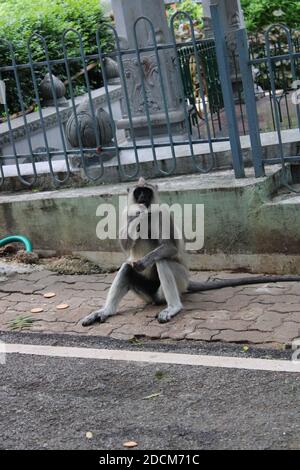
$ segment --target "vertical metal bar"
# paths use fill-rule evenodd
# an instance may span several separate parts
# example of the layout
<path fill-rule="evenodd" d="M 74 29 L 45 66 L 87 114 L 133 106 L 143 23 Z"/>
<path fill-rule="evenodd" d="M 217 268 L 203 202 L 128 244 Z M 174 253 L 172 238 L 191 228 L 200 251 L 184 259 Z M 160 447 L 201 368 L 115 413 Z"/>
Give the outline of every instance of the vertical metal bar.
<path fill-rule="evenodd" d="M 265 41 L 267 60 L 268 69 L 269 73 L 272 97 L 274 108 L 274 114 L 276 130 L 278 138 L 278 142 L 280 154 L 280 158 L 282 166 L 283 171 L 286 171 L 285 165 L 283 145 L 281 133 L 280 118 L 276 96 L 276 91 L 275 78 L 273 70 L 271 54 L 270 41 L 269 36 L 270 32 L 274 26 L 271 26 L 266 30 L 265 35 Z"/>
<path fill-rule="evenodd" d="M 73 89 L 72 80 L 68 59 L 68 56 L 66 44 L 66 37 L 69 32 L 69 29 L 63 33 L 62 38 L 62 43 L 64 58 L 64 62 L 66 70 L 70 96 L 75 122 L 76 132 L 79 144 L 79 151 L 81 159 L 82 166 L 85 174 L 88 178 L 88 171 L 86 167 L 85 157 L 84 154 L 82 141 L 79 127 L 79 123 L 77 114 L 75 98 Z"/>
<path fill-rule="evenodd" d="M 296 69 L 295 64 L 294 47 L 291 35 L 291 32 L 289 28 L 286 28 L 288 43 L 289 52 L 291 63 L 291 67 L 293 83 L 297 81 L 297 73 Z M 300 108 L 299 104 L 296 104 L 296 110 L 298 123 L 299 131 L 300 129 Z"/>
<path fill-rule="evenodd" d="M 43 44 L 46 61 L 50 80 L 50 84 L 56 115 L 63 149 L 67 173 L 66 177 L 62 180 L 58 180 L 61 184 L 66 183 L 70 176 L 70 171 L 69 162 L 67 156 L 67 150 L 65 142 L 65 138 L 58 103 L 55 89 L 50 59 L 47 44 L 44 38 L 36 33 L 30 37 L 30 41 L 27 46 L 30 47 L 30 43 L 33 38 L 36 37 L 41 40 L 42 44 Z M 30 64 L 34 64 L 32 62 L 31 51 L 30 52 Z M 39 94 L 38 95 L 38 101 L 40 101 Z M 42 125 L 44 125 L 44 121 L 42 119 Z M 33 65 L 32 68 L 33 71 Z M 35 83 L 35 77 L 34 80 Z"/>
<path fill-rule="evenodd" d="M 138 152 L 137 145 L 133 123 L 133 119 L 130 102 L 126 74 L 123 61 L 120 39 L 115 29 L 113 27 L 113 31 L 115 36 L 117 59 L 119 66 L 120 75 L 122 86 L 123 96 L 124 96 L 127 109 L 128 118 L 130 133 L 134 151 L 136 164 L 137 165 L 135 173 L 129 178 L 131 179 L 138 175 L 140 171 L 139 157 Z M 121 170 L 125 173 L 123 169 Z"/>
<path fill-rule="evenodd" d="M 135 21 L 133 32 L 134 30 L 134 39 L 136 55 L 138 68 L 139 70 L 140 80 L 143 98 L 144 104 L 144 108 L 146 116 L 150 139 L 152 152 L 156 168 L 161 173 L 161 169 L 158 163 L 157 158 L 154 137 L 152 127 L 150 112 L 148 102 L 148 98 L 145 85 L 143 65 L 141 59 L 140 52 L 138 44 L 136 27 L 136 23 Z"/>
<path fill-rule="evenodd" d="M 252 153 L 252 157 L 255 174 L 256 177 L 264 176 L 264 167 L 262 159 L 262 150 L 258 118 L 252 73 L 251 69 L 251 65 L 249 61 L 249 57 L 247 41 L 247 33 L 245 29 L 241 29 L 236 32 L 237 47 L 238 51 L 239 62 L 242 79 L 245 102 L 247 114 L 249 131 Z"/>
<path fill-rule="evenodd" d="M 176 42 L 175 25 L 175 20 L 178 16 L 182 15 L 182 12 L 178 11 L 173 14 L 171 18 L 170 27 L 172 35 L 172 41 L 174 49 L 175 57 L 175 65 L 178 71 L 178 83 L 180 94 L 181 102 L 183 107 L 184 113 L 184 119 L 187 132 L 188 139 L 191 155 L 195 169 L 202 173 L 208 172 L 211 168 L 207 170 L 197 165 L 193 145 L 193 140 L 192 136 L 190 132 L 188 132 L 189 128 L 189 116 L 187 108 L 187 105 L 185 97 L 183 81 L 180 72 L 180 58 Z M 184 15 L 190 18 L 190 16 L 184 13 Z M 212 162 L 213 167 L 214 162 Z"/>
<path fill-rule="evenodd" d="M 33 151 L 31 141 L 30 132 L 27 120 L 26 114 L 20 81 L 18 73 L 14 49 L 12 43 L 2 40 L 8 47 L 9 49 L 12 61 L 13 71 L 17 89 L 17 93 L 21 109 L 24 122 L 24 126 L 29 148 L 30 153 L 32 157 L 32 163 L 34 176 L 32 181 L 28 181 L 21 176 L 17 152 L 15 144 L 11 122 L 9 115 L 9 111 L 6 101 L 4 105 L 6 114 L 7 115 L 10 138 L 13 149 L 14 157 L 18 175 L 19 180 L 25 185 L 29 187 L 33 186 L 37 180 L 37 175 L 35 163 L 33 155 Z"/>
<path fill-rule="evenodd" d="M 211 5 L 211 14 L 213 26 L 215 34 L 216 51 L 219 71 L 220 76 L 224 102 L 226 115 L 228 120 L 229 132 L 229 136 L 232 154 L 233 166 L 236 178 L 240 178 L 245 177 L 244 166 L 242 157 L 242 153 L 238 128 L 235 110 L 234 98 L 233 93 L 228 58 L 228 54 L 223 25 L 222 24 L 219 15 L 218 5 Z"/>
<path fill-rule="evenodd" d="M 80 57 L 82 62 L 85 80 L 86 82 L 89 105 L 92 117 L 93 124 L 93 128 L 95 135 L 96 141 L 96 145 L 99 147 L 100 140 L 99 139 L 97 122 L 94 110 L 90 88 L 89 83 L 87 70 L 85 60 L 85 56 L 83 48 L 83 43 L 82 39 L 81 34 L 72 28 L 70 28 L 64 32 L 62 37 L 62 41 L 64 56 L 64 60 L 66 67 L 67 74 L 70 94 L 72 105 L 75 121 L 77 135 L 80 148 L 81 158 L 82 163 L 85 174 L 90 181 L 96 181 L 102 178 L 104 173 L 103 160 L 101 160 L 101 170 L 100 174 L 94 177 L 90 175 L 88 169 L 86 165 L 82 141 L 80 133 L 80 127 L 77 114 L 76 106 L 73 89 L 72 79 L 68 62 L 68 54 L 66 44 L 66 37 L 69 33 L 73 33 L 77 37 L 79 41 L 80 51 Z"/>
<path fill-rule="evenodd" d="M 175 67 L 177 68 L 178 80 L 178 84 L 180 95 L 180 101 L 182 104 L 184 112 L 184 117 L 185 127 L 187 131 L 188 140 L 190 149 L 191 156 L 193 161 L 194 168 L 201 171 L 197 166 L 195 157 L 191 132 L 189 132 L 189 117 L 185 95 L 183 82 L 180 70 L 181 70 L 180 63 L 180 58 L 176 42 L 175 27 L 175 19 L 179 16 L 180 12 L 177 12 L 172 15 L 170 22 L 170 26 L 172 37 L 172 42 L 173 48 L 175 55 Z"/>
<path fill-rule="evenodd" d="M 98 51 L 99 61 L 102 75 L 103 83 L 105 90 L 108 108 L 111 121 L 112 125 L 112 129 L 114 138 L 114 142 L 118 161 L 118 166 L 121 167 L 120 154 L 120 153 L 117 141 L 116 127 L 114 121 L 113 113 L 112 108 L 109 92 L 108 85 L 108 81 L 106 75 L 105 63 L 105 59 L 103 56 L 102 50 L 100 42 L 100 37 L 99 33 L 100 33 L 99 27 L 96 32 L 96 39 Z"/>
<path fill-rule="evenodd" d="M 27 44 L 31 74 L 38 108 L 38 113 L 39 113 L 42 130 L 48 161 L 50 172 L 53 179 L 54 183 L 60 184 L 65 182 L 68 178 L 68 176 L 61 180 L 58 178 L 56 176 L 53 169 L 52 158 L 49 147 L 48 139 L 44 119 L 38 87 L 37 80 L 35 75 L 34 62 L 32 56 L 31 43 L 34 38 L 38 38 L 44 46 L 44 50 L 46 53 L 47 46 L 45 40 L 42 36 L 37 33 L 33 33 L 29 38 Z"/>
<path fill-rule="evenodd" d="M 206 101 L 202 84 L 201 75 L 201 66 L 199 58 L 197 51 L 196 41 L 193 22 L 191 16 L 186 13 L 184 14 L 188 19 L 190 24 L 190 28 L 192 37 L 192 41 L 194 52 L 196 63 L 196 68 L 198 77 L 199 89 L 203 108 L 204 114 L 204 119 L 206 128 L 207 136 L 209 147 L 211 159 L 211 163 L 205 171 L 205 172 L 209 172 L 213 168 L 215 161 L 215 157 L 213 147 L 210 127 L 208 114 Z"/>
<path fill-rule="evenodd" d="M 167 176 L 171 174 L 175 171 L 176 167 L 176 157 L 169 115 L 167 99 L 166 96 L 164 83 L 162 75 L 160 59 L 157 47 L 157 43 L 155 35 L 155 30 L 153 24 L 150 19 L 144 16 L 141 16 L 135 21 L 134 26 L 134 38 L 135 46 L 137 53 L 137 57 L 141 75 L 145 75 L 144 74 L 141 63 L 140 53 L 138 45 L 137 30 L 137 26 L 139 21 L 143 20 L 149 25 L 152 37 L 158 73 L 161 93 L 162 100 L 164 108 L 166 119 L 167 128 L 169 137 L 172 156 L 172 166 L 170 170 L 166 171 L 162 170 L 161 165 L 158 165 L 159 171 L 163 175 Z M 154 143 L 152 132 L 152 125 L 150 120 L 150 127 L 149 124 L 148 115 L 149 111 L 148 106 L 145 102 L 145 107 L 148 121 L 149 131 L 151 126 L 151 134 L 150 132 L 151 143 Z M 144 83 L 142 83 L 143 94 L 145 90 Z M 142 82 L 145 76 L 141 77 Z M 155 162 L 156 160 L 156 152 L 155 155 Z M 147 103 L 149 101 L 146 99 Z M 147 99 L 146 92 L 145 94 Z M 155 142 L 154 145 L 155 148 Z"/>
<path fill-rule="evenodd" d="M 82 37 L 81 33 L 77 32 L 78 31 L 73 30 L 74 34 L 76 34 L 78 38 L 80 47 L 80 53 L 84 74 L 87 90 L 89 105 L 93 123 L 93 128 L 95 135 L 97 148 L 101 147 L 100 146 L 100 142 L 99 127 L 97 119 L 94 108 L 89 78 L 87 69 L 84 49 Z M 93 181 L 95 181 L 102 178 L 104 174 L 103 160 L 100 155 L 100 161 L 101 169 L 100 174 L 95 177 L 93 177 Z M 91 177 L 88 175 L 89 179 Z"/>

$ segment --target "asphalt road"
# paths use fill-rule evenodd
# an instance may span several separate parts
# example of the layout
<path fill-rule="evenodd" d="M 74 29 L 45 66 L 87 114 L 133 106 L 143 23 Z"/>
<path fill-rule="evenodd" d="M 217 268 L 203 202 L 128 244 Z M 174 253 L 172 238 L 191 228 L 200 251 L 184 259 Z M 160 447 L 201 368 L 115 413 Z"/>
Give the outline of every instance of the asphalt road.
<path fill-rule="evenodd" d="M 300 449 L 300 376 L 296 373 L 256 371 L 216 368 L 212 367 L 135 363 L 73 358 L 64 358 L 9 354 L 5 365 L 0 365 L 0 449 L 123 449 L 124 441 L 133 440 L 138 443 L 138 449 L 173 449 L 177 450 L 222 449 Z M 241 347 L 196 345 L 191 343 L 157 345 L 153 344 L 133 345 L 96 338 L 71 338 L 59 336 L 23 335 L 2 334 L 0 339 L 13 342 L 107 348 L 114 349 L 119 348 L 187 352 L 195 354 L 243 355 Z M 289 359 L 290 352 L 254 351 L 247 352 L 248 356 Z M 92 432 L 92 439 L 87 439 L 86 432 Z M 152 398 L 145 398 L 160 393 Z"/>

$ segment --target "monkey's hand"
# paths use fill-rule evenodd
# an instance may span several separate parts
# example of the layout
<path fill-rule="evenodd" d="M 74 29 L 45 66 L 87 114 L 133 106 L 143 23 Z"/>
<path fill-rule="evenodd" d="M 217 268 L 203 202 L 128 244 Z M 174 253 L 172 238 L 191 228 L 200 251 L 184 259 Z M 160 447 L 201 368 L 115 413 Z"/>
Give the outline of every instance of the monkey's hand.
<path fill-rule="evenodd" d="M 132 266 L 137 272 L 141 272 L 145 270 L 147 268 L 147 264 L 144 259 L 143 257 L 142 259 L 141 259 L 137 261 L 132 262 Z"/>

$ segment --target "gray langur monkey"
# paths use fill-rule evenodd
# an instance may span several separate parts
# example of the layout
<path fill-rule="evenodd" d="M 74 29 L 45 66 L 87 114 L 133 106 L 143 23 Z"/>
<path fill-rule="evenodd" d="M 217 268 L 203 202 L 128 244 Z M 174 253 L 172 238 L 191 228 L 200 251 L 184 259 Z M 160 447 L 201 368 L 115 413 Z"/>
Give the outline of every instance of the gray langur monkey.
<path fill-rule="evenodd" d="M 128 200 L 127 207 L 123 215 L 123 222 L 120 232 L 120 244 L 128 259 L 120 268 L 110 288 L 104 307 L 92 313 L 83 319 L 82 326 L 88 326 L 97 321 L 104 322 L 108 317 L 116 314 L 120 301 L 130 289 L 145 300 L 158 305 L 166 303 L 167 305 L 158 315 L 158 321 L 162 323 L 167 322 L 182 310 L 181 297 L 183 293 L 189 293 L 243 285 L 273 282 L 300 281 L 300 276 L 257 276 L 234 279 L 215 280 L 204 282 L 192 281 L 185 260 L 185 252 L 182 238 L 174 223 L 172 215 L 165 205 L 160 205 L 157 187 L 140 178 L 139 182 L 132 189 L 128 190 Z"/>

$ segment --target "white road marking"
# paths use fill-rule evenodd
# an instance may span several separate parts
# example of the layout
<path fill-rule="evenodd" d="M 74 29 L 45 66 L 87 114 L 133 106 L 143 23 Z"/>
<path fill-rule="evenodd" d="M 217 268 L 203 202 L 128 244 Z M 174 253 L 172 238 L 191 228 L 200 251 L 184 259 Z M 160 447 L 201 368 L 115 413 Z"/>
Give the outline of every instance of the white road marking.
<path fill-rule="evenodd" d="M 222 356 L 200 355 L 185 354 L 165 352 L 157 352 L 122 350 L 97 349 L 77 347 L 67 347 L 40 345 L 12 344 L 6 342 L 5 347 L 6 354 L 16 353 L 30 355 L 71 358 L 78 358 L 108 360 L 146 363 L 157 364 L 169 364 L 223 368 L 255 370 L 282 372 L 300 372 L 300 361 L 277 360 L 235 357 Z"/>

